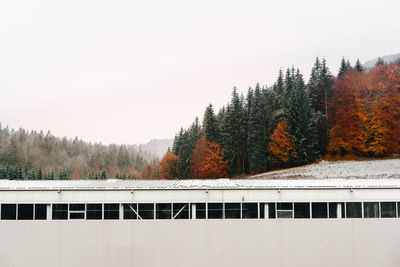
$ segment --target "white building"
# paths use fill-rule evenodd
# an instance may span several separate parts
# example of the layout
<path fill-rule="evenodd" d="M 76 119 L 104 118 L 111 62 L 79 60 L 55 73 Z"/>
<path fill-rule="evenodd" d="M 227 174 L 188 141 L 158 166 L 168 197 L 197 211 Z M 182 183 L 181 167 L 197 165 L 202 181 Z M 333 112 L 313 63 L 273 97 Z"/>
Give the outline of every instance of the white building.
<path fill-rule="evenodd" d="M 399 267 L 400 260 L 400 178 L 389 179 L 308 179 L 230 180 L 226 179 L 210 180 L 151 181 L 136 180 L 130 181 L 111 180 L 103 181 L 14 181 L 0 180 L 0 267 L 95 266 L 159 266 L 163 267 L 196 266 L 221 266 L 348 267 Z"/>

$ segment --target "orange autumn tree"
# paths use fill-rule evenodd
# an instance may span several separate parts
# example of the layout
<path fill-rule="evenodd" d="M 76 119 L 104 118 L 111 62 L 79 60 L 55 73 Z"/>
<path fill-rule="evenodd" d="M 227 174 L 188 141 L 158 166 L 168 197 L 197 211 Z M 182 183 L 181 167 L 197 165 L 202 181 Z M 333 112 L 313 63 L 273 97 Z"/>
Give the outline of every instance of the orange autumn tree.
<path fill-rule="evenodd" d="M 366 156 L 383 156 L 400 152 L 400 67 L 396 65 L 389 66 L 378 66 L 369 72 L 365 73 L 360 73 L 356 71 L 349 71 L 342 79 L 338 79 L 335 83 L 335 94 L 332 99 L 331 104 L 332 108 L 330 110 L 335 111 L 330 116 L 331 129 L 329 133 L 330 139 L 328 150 L 331 154 L 341 155 Z"/>
<path fill-rule="evenodd" d="M 272 155 L 272 160 L 274 164 L 278 166 L 286 164 L 296 158 L 297 154 L 295 147 L 295 142 L 294 138 L 289 135 L 289 126 L 286 121 L 287 120 L 282 120 L 277 126 L 270 138 L 269 148 Z"/>
<path fill-rule="evenodd" d="M 192 163 L 190 170 L 191 177 L 195 179 L 203 179 L 222 178 L 227 176 L 228 168 L 229 170 L 228 164 L 223 158 L 224 153 L 219 144 L 212 142 L 211 143 L 207 140 L 205 136 L 202 136 L 200 140 L 197 141 L 195 148 L 193 152 Z"/>
<path fill-rule="evenodd" d="M 178 177 L 178 156 L 175 155 L 169 151 L 164 155 L 164 156 L 160 162 L 159 165 L 160 178 L 163 179 L 173 179 Z"/>

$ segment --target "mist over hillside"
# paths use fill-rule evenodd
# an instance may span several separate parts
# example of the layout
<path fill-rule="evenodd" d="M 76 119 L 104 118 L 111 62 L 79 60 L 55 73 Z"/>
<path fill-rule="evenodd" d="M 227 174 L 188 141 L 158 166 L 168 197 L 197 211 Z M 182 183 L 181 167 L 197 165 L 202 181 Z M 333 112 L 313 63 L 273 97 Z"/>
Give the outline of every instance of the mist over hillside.
<path fill-rule="evenodd" d="M 400 59 L 400 53 L 396 53 L 398 54 L 393 54 L 380 57 L 383 61 L 387 64 L 393 63 Z M 375 66 L 378 61 L 379 57 L 369 60 L 362 65 L 367 69 L 371 69 Z"/>
<path fill-rule="evenodd" d="M 167 152 L 168 148 L 172 148 L 173 140 L 174 139 L 153 139 L 148 142 L 149 143 L 139 145 L 140 148 L 144 151 L 146 151 L 158 157 L 161 157 Z"/>

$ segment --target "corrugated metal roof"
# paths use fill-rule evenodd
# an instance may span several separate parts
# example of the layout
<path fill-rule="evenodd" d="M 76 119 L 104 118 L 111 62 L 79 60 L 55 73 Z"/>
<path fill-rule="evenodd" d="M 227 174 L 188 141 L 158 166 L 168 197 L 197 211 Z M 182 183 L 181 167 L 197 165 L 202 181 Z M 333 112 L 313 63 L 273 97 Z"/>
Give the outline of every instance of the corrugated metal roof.
<path fill-rule="evenodd" d="M 304 189 L 323 188 L 400 188 L 400 179 L 395 178 L 393 179 L 292 179 L 226 179 L 204 180 L 104 180 L 82 180 L 48 181 L 6 180 L 0 180 L 0 190 L 55 190 L 59 189 L 64 190 L 181 190 L 185 190 L 190 189 L 194 190 L 205 189 L 221 189 L 225 190 L 234 189 L 294 189 L 302 188 Z"/>

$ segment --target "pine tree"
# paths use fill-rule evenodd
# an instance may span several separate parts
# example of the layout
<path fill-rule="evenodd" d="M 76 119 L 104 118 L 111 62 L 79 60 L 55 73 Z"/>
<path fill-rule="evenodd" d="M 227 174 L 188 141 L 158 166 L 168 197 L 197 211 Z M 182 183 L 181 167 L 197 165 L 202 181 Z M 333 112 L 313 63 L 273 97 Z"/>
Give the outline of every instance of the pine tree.
<path fill-rule="evenodd" d="M 385 65 L 385 61 L 380 57 L 378 57 L 377 61 L 375 65 L 375 66 L 384 65 Z"/>
<path fill-rule="evenodd" d="M 249 159 L 249 165 L 251 173 L 257 173 L 266 170 L 267 166 L 267 153 L 268 147 L 265 141 L 265 136 L 267 135 L 265 118 L 266 116 L 264 108 L 265 108 L 265 102 L 259 84 L 257 84 L 254 91 L 254 96 L 251 102 L 250 114 L 249 118 L 248 127 L 248 132 L 247 143 Z"/>
<path fill-rule="evenodd" d="M 203 120 L 203 128 L 204 134 L 209 141 L 212 142 L 220 143 L 220 135 L 218 121 L 213 109 L 213 106 L 210 104 L 206 109 Z"/>
<path fill-rule="evenodd" d="M 346 61 L 344 57 L 342 57 L 341 64 L 338 72 L 338 76 L 336 77 L 341 78 L 347 73 L 345 72 L 351 67 L 349 62 L 348 60 Z"/>
<path fill-rule="evenodd" d="M 231 101 L 227 107 L 222 124 L 222 146 L 225 152 L 225 159 L 227 160 L 230 167 L 230 175 L 232 176 L 245 173 L 246 171 L 247 162 L 246 155 L 247 155 L 246 142 L 247 138 L 246 125 L 247 122 L 245 118 L 247 112 L 242 99 L 238 95 L 236 86 L 233 91 Z"/>
<path fill-rule="evenodd" d="M 290 135 L 295 139 L 297 155 L 296 163 L 303 164 L 313 162 L 319 156 L 318 145 L 318 134 L 314 115 L 309 98 L 306 92 L 304 82 L 298 70 L 294 78 L 295 84 L 289 102 L 289 107 L 287 111 L 287 120 L 291 131 Z"/>
<path fill-rule="evenodd" d="M 355 69 L 361 73 L 365 70 L 364 69 L 359 59 L 358 58 L 355 65 Z"/>
<path fill-rule="evenodd" d="M 40 169 L 38 170 L 36 179 L 38 180 L 42 180 L 43 178 L 42 168 L 38 168 Z"/>

